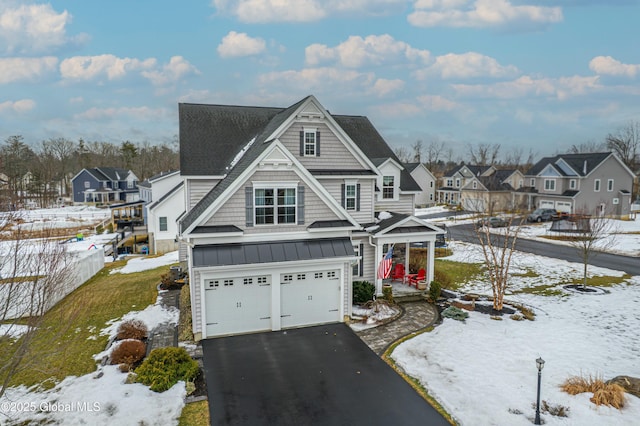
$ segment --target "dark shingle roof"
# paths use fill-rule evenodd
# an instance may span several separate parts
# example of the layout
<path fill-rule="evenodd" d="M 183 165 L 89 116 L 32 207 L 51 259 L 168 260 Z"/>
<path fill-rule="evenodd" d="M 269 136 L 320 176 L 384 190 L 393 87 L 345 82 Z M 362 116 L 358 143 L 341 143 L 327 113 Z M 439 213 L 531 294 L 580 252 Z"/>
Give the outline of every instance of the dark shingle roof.
<path fill-rule="evenodd" d="M 372 162 L 377 166 L 383 162 L 390 158 L 402 166 L 402 163 L 366 116 L 352 116 L 336 115 L 332 117 Z M 400 189 L 404 191 L 421 191 L 421 189 L 410 174 L 407 169 L 401 170 Z"/>
<path fill-rule="evenodd" d="M 502 181 L 499 177 L 494 174 L 490 176 L 482 176 L 476 177 L 488 191 L 513 191 L 513 187 L 509 184 Z"/>
<path fill-rule="evenodd" d="M 559 160 L 563 160 L 576 172 L 578 176 L 586 176 L 601 163 L 613 153 L 609 152 L 604 152 L 602 153 L 565 154 L 558 155 L 553 157 L 544 157 L 528 170 L 525 174 L 534 176 L 539 174 L 547 165 L 551 164 L 561 175 L 565 176 L 567 175 L 557 164 Z"/>
<path fill-rule="evenodd" d="M 488 170 L 491 166 L 470 165 L 466 164 L 460 164 L 445 172 L 444 177 L 450 177 L 460 170 L 465 167 L 469 169 L 474 176 L 478 176 Z"/>
<path fill-rule="evenodd" d="M 125 180 L 129 173 L 129 171 L 125 169 L 113 167 L 97 167 L 91 170 L 93 170 L 105 177 L 105 180 L 118 181 Z"/>

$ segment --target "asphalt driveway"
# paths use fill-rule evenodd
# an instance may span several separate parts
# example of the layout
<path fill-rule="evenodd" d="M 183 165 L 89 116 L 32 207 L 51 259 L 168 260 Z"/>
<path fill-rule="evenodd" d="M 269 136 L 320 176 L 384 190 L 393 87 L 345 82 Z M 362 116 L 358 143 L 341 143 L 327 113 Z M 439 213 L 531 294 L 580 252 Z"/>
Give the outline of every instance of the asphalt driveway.
<path fill-rule="evenodd" d="M 204 340 L 202 343 L 212 425 L 385 425 L 449 425 L 447 421 L 421 397 L 390 367 L 380 358 L 345 324 L 331 324 L 321 326 Z"/>

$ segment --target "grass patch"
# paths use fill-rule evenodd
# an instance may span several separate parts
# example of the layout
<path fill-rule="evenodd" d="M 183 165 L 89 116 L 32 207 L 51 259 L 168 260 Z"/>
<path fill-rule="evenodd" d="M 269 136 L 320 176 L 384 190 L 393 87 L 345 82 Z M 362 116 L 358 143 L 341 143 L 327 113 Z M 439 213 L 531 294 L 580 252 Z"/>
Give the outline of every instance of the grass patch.
<path fill-rule="evenodd" d="M 625 274 L 622 276 L 593 276 L 587 278 L 587 286 L 600 287 L 612 287 L 620 284 L 627 281 L 632 278 L 629 274 Z M 567 281 L 566 284 L 570 284 L 581 285 L 585 282 L 583 277 L 579 277 Z"/>
<path fill-rule="evenodd" d="M 450 256 L 453 254 L 453 250 L 449 248 L 440 247 L 436 247 L 438 248 L 435 248 L 434 253 L 435 258 L 446 257 Z"/>
<path fill-rule="evenodd" d="M 606 384 L 601 377 L 587 376 L 589 377 L 579 376 L 571 376 L 559 387 L 565 392 L 572 395 L 589 392 L 594 394 L 590 399 L 591 402 L 599 406 L 602 405 L 611 406 L 618 409 L 624 408 L 625 402 L 625 390 L 620 385 L 612 383 Z"/>
<path fill-rule="evenodd" d="M 186 404 L 182 411 L 178 425 L 181 426 L 209 426 L 210 424 L 209 408 L 207 400 L 200 401 Z"/>
<path fill-rule="evenodd" d="M 434 272 L 438 274 L 438 280 L 442 285 L 442 289 L 457 290 L 464 284 L 471 280 L 479 277 L 483 275 L 485 270 L 484 265 L 479 263 L 465 263 L 440 259 L 436 259 Z M 442 275 L 446 276 L 446 280 L 442 278 Z"/>
<path fill-rule="evenodd" d="M 514 277 L 531 278 L 536 278 L 541 276 L 537 272 L 532 269 L 527 268 L 525 272 L 519 273 L 510 273 L 510 275 Z"/>
<path fill-rule="evenodd" d="M 513 294 L 531 294 L 543 296 L 565 296 L 566 294 L 561 288 L 557 288 L 557 284 L 552 284 L 546 285 L 541 285 L 526 287 L 518 289 L 512 289 L 511 292 Z"/>
<path fill-rule="evenodd" d="M 418 332 L 413 333 L 398 340 L 389 346 L 382 356 L 382 359 L 388 364 L 408 383 L 431 405 L 452 425 L 456 426 L 457 424 L 453 418 L 434 397 L 430 395 L 425 387 L 416 379 L 406 374 L 401 368 L 396 365 L 395 360 L 392 359 L 390 355 L 395 349 L 400 344 L 423 333 L 432 331 L 435 327 L 428 327 Z"/>
<path fill-rule="evenodd" d="M 180 297 L 179 301 L 180 307 L 180 311 L 178 327 L 178 341 L 194 341 L 194 337 L 192 329 L 192 313 L 190 299 L 190 285 L 183 285 L 180 291 Z"/>
<path fill-rule="evenodd" d="M 150 270 L 129 274 L 109 274 L 110 270 L 124 266 L 125 261 L 119 261 L 107 265 L 86 283 L 67 296 L 46 314 L 42 325 L 37 332 L 26 357 L 32 367 L 19 372 L 14 376 L 10 386 L 22 384 L 29 386 L 41 383 L 48 387 L 68 376 L 80 376 L 96 370 L 96 363 L 92 356 L 104 350 L 108 340 L 108 336 L 99 336 L 100 330 L 105 327 L 107 321 L 117 318 L 133 310 L 141 310 L 154 303 L 158 297 L 156 287 L 160 279 L 160 275 L 170 266 L 165 266 Z M 0 359 L 0 363 L 6 363 L 5 359 Z M 10 344 L 3 341 L 0 345 Z M 9 353 L 0 349 L 0 353 Z M 55 340 L 50 336 L 57 336 Z"/>

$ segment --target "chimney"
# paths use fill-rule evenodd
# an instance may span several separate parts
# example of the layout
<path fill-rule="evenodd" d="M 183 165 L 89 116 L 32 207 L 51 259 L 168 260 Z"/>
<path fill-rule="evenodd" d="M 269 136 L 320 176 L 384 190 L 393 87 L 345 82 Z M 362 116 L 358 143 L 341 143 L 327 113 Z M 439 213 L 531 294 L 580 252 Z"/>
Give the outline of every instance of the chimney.
<path fill-rule="evenodd" d="M 586 176 L 587 172 L 587 160 L 584 161 L 583 170 L 583 174 L 585 174 Z"/>

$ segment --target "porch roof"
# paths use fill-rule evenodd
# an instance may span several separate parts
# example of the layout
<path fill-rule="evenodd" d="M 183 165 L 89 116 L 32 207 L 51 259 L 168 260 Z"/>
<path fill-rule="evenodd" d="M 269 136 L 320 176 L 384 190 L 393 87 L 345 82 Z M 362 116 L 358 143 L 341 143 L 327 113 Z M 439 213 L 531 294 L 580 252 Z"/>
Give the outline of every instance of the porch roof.
<path fill-rule="evenodd" d="M 302 240 L 267 242 L 239 243 L 197 246 L 192 249 L 193 267 L 212 267 L 219 266 L 298 261 L 303 261 L 317 259 L 348 257 L 355 257 L 351 239 L 347 238 Z"/>

